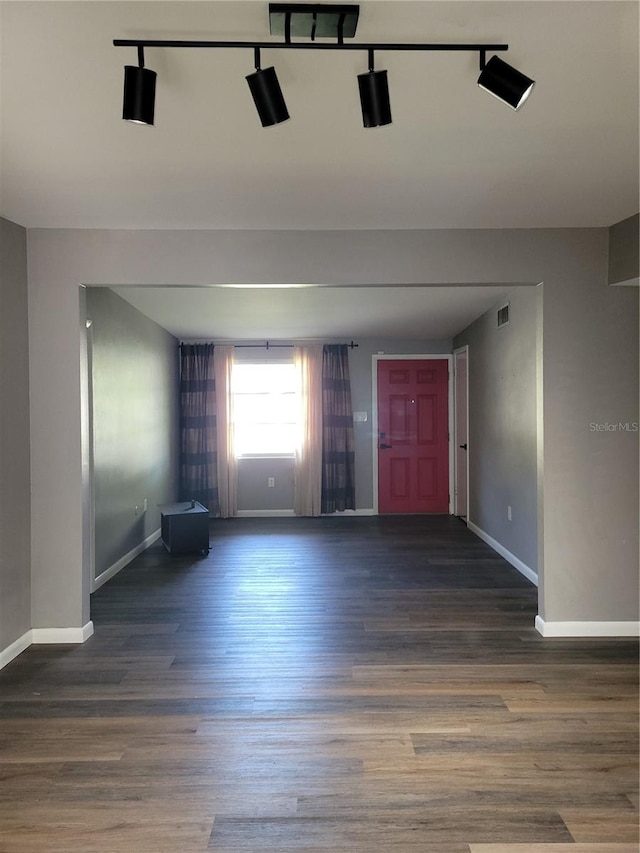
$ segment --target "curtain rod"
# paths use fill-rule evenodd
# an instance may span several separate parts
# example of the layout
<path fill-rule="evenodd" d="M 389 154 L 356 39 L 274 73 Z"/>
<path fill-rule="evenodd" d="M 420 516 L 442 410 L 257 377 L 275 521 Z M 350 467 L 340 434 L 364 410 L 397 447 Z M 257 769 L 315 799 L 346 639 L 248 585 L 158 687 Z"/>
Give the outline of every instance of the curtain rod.
<path fill-rule="evenodd" d="M 277 348 L 293 348 L 296 344 L 273 344 L 267 341 L 263 344 L 238 344 L 234 345 L 234 348 L 264 348 L 267 350 Z M 359 347 L 359 345 L 352 340 L 347 344 L 343 344 L 351 349 Z M 181 342 L 179 346 L 181 348 L 184 346 L 190 346 L 195 344 L 188 344 Z"/>

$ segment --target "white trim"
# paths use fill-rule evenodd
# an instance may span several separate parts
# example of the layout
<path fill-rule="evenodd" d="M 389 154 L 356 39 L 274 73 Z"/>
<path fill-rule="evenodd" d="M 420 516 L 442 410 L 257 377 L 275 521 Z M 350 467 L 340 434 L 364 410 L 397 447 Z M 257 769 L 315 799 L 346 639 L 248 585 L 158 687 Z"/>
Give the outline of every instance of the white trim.
<path fill-rule="evenodd" d="M 379 356 L 372 356 L 372 408 L 371 417 L 372 431 L 371 435 L 372 445 L 372 469 L 373 507 L 375 516 L 379 514 L 379 488 L 378 455 L 378 411 L 377 376 Z"/>
<path fill-rule="evenodd" d="M 100 587 L 114 576 L 133 560 L 159 539 L 162 531 L 158 529 L 144 540 L 132 549 L 115 563 L 104 571 L 94 579 L 92 583 L 91 592 L 95 592 Z"/>
<path fill-rule="evenodd" d="M 467 344 L 458 348 L 453 351 L 453 372 L 454 394 L 454 402 L 455 404 L 455 389 L 457 364 L 456 361 L 456 355 L 464 353 L 466 354 L 465 360 L 466 376 L 465 382 L 466 386 L 466 440 L 467 448 L 465 453 L 466 475 L 466 499 L 465 503 L 466 511 L 464 517 L 466 521 L 469 516 L 469 455 L 470 457 L 469 445 L 469 345 Z M 454 445 L 453 449 L 454 459 L 454 482 L 453 486 L 454 506 L 453 513 L 459 516 L 456 494 L 456 489 L 458 480 L 455 462 L 457 458 L 456 451 L 457 439 L 457 411 L 454 404 L 454 422 L 452 431 Z"/>
<path fill-rule="evenodd" d="M 81 627 L 53 628 L 34 628 L 31 632 L 33 644 L 82 644 L 94 634 L 94 626 L 91 620 Z"/>
<path fill-rule="evenodd" d="M 94 591 L 108 579 L 98 582 L 95 577 L 96 567 L 96 498 L 95 455 L 94 404 L 93 371 L 93 332 L 91 323 L 86 329 L 87 387 L 87 400 L 88 412 L 86 413 L 88 437 L 88 491 L 89 495 L 88 520 L 89 529 L 87 533 L 89 540 L 89 568 L 90 592 Z M 86 310 L 86 298 L 84 304 Z"/>
<path fill-rule="evenodd" d="M 265 460 L 284 459 L 295 460 L 295 453 L 270 453 L 263 452 L 259 453 L 247 453 L 234 456 L 237 462 L 250 460 L 254 460 L 267 459 Z"/>
<path fill-rule="evenodd" d="M 31 628 L 31 642 L 40 644 L 75 643 L 85 643 L 93 633 L 93 622 L 88 622 L 80 628 Z"/>
<path fill-rule="evenodd" d="M 538 574 L 524 563 L 488 534 L 472 522 L 468 520 L 467 527 L 494 550 L 504 558 L 526 578 L 535 585 L 538 586 Z"/>
<path fill-rule="evenodd" d="M 535 629 L 544 637 L 635 637 L 640 636 L 640 622 L 630 621 L 551 621 L 547 622 L 538 615 L 535 620 Z"/>
<path fill-rule="evenodd" d="M 295 517 L 294 509 L 273 509 L 271 510 L 238 510 L 235 517 L 244 518 L 279 517 Z"/>
<path fill-rule="evenodd" d="M 76 628 L 38 628 L 30 629 L 6 648 L 0 651 L 0 670 L 33 644 L 82 644 L 93 635 L 94 631 L 93 621 L 89 621 L 84 626 Z"/>
<path fill-rule="evenodd" d="M 354 510 L 348 509 L 341 511 L 337 511 L 333 513 L 326 513 L 322 514 L 322 517 L 343 517 L 352 516 L 350 517 L 359 516 L 374 516 L 376 513 L 373 508 L 360 508 Z"/>
<path fill-rule="evenodd" d="M 448 421 L 449 439 L 448 443 L 449 457 L 449 514 L 453 514 L 454 481 L 453 430 L 453 357 L 452 353 L 434 354 L 395 354 L 377 353 L 372 356 L 372 433 L 373 483 L 373 515 L 379 515 L 378 484 L 378 411 L 377 378 L 378 362 L 384 360 L 446 360 L 448 368 Z"/>
<path fill-rule="evenodd" d="M 80 319 L 80 386 L 81 406 L 80 413 L 82 480 L 82 557 L 83 577 L 90 592 L 94 590 L 95 557 L 95 501 L 93 412 L 92 322 L 87 315 L 87 288 L 81 283 L 78 287 Z"/>
<path fill-rule="evenodd" d="M 238 510 L 236 517 L 252 518 L 271 517 L 297 517 L 293 509 L 281 509 L 279 510 Z M 377 515 L 373 508 L 361 508 L 354 510 L 346 510 L 333 513 L 322 514 L 322 517 L 368 516 Z"/>
<path fill-rule="evenodd" d="M 613 282 L 609 282 L 609 286 L 615 287 L 626 286 L 630 286 L 635 287 L 640 286 L 640 277 L 636 276 L 626 280 Z"/>
<path fill-rule="evenodd" d="M 447 361 L 448 405 L 448 440 L 449 462 L 448 480 L 449 502 L 449 514 L 453 516 L 454 506 L 454 489 L 455 485 L 454 476 L 454 439 L 453 430 L 454 408 L 454 387 L 453 364 L 453 353 L 447 356 Z"/>
<path fill-rule="evenodd" d="M 32 641 L 32 631 L 29 630 L 20 637 L 4 649 L 0 651 L 0 670 L 9 663 L 31 645 Z"/>

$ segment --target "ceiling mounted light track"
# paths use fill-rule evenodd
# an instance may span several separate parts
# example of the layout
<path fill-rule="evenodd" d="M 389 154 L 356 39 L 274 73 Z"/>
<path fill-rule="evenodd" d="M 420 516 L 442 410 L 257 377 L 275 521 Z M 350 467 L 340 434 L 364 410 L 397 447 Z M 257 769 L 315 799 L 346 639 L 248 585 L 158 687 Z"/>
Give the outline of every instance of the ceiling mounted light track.
<path fill-rule="evenodd" d="M 144 48 L 253 49 L 255 57 L 255 72 L 246 78 L 263 127 L 272 126 L 287 121 L 289 115 L 274 67 L 262 69 L 260 63 L 260 50 L 335 50 L 368 52 L 369 72 L 357 75 L 364 127 L 380 127 L 391 123 L 387 71 L 374 71 L 374 51 L 433 51 L 478 53 L 480 66 L 478 86 L 515 110 L 519 110 L 531 93 L 535 82 L 496 56 L 486 61 L 487 52 L 508 51 L 508 44 L 438 43 L 382 43 L 346 44 L 343 39 L 355 37 L 360 6 L 328 4 L 278 4 L 269 5 L 271 35 L 284 36 L 284 41 L 201 41 L 134 39 L 114 39 L 115 47 L 136 47 L 138 51 L 138 66 L 125 66 L 125 81 L 123 107 L 123 119 L 141 124 L 154 125 L 156 73 L 144 67 Z M 317 42 L 316 38 L 333 38 L 336 42 Z M 307 42 L 293 42 L 292 37 L 308 38 Z"/>

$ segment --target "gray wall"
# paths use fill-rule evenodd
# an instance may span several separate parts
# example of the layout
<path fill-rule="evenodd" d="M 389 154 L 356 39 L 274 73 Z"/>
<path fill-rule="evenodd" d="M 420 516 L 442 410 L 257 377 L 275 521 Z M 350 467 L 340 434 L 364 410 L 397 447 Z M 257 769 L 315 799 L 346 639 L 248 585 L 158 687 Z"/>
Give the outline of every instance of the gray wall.
<path fill-rule="evenodd" d="M 540 295 L 537 288 L 516 288 L 454 339 L 454 347 L 469 346 L 469 520 L 498 542 L 531 569 L 537 573 L 537 407 L 536 379 L 537 301 Z M 497 328 L 497 308 L 507 302 L 510 310 L 510 323 Z M 512 507 L 512 521 L 507 519 L 507 505 Z"/>
<path fill-rule="evenodd" d="M 544 283 L 542 401 L 544 436 L 538 459 L 539 484 L 544 481 L 543 508 L 539 515 L 539 611 L 546 622 L 624 622 L 638 620 L 638 433 L 592 431 L 590 423 L 638 421 L 638 290 L 607 286 L 608 229 L 418 230 L 374 231 L 148 231 L 32 229 L 28 233 L 32 502 L 32 610 L 34 627 L 83 626 L 89 619 L 89 601 L 85 586 L 83 500 L 88 487 L 82 449 L 86 425 L 81 417 L 81 339 L 78 326 L 78 284 L 128 286 L 301 283 L 429 285 Z M 51 502 L 55 494 L 64 494 L 65 500 Z"/>
<path fill-rule="evenodd" d="M 609 229 L 609 254 L 608 277 L 609 284 L 617 284 L 623 282 L 633 282 L 637 285 L 640 274 L 640 237 L 639 233 L 640 227 L 640 213 L 614 224 Z"/>
<path fill-rule="evenodd" d="M 254 512 L 293 511 L 294 477 L 294 458 L 270 458 L 242 459 L 238 461 L 238 512 Z M 275 479 L 275 487 L 269 487 L 267 480 L 271 477 Z"/>
<path fill-rule="evenodd" d="M 86 299 L 87 316 L 92 322 L 90 329 L 92 376 L 95 533 L 95 578 L 106 571 L 160 528 L 159 504 L 175 500 L 177 495 L 178 421 L 178 340 L 107 288 L 87 288 Z M 148 503 L 147 512 L 142 511 L 145 498 Z"/>
<path fill-rule="evenodd" d="M 0 653 L 31 628 L 30 493 L 28 325 L 26 230 L 0 217 Z"/>
<path fill-rule="evenodd" d="M 381 352 L 392 354 L 451 354 L 451 340 L 423 341 L 386 339 L 357 339 L 358 347 L 349 350 L 349 361 L 353 410 L 367 413 L 367 421 L 354 423 L 355 462 L 356 474 L 356 510 L 371 510 L 373 506 L 373 479 L 372 394 L 372 355 Z M 238 510 L 243 511 L 293 510 L 294 469 L 293 459 L 250 459 L 240 460 L 238 470 Z M 287 350 L 276 350 L 246 349 L 236 349 L 236 358 L 250 361 L 275 360 L 286 358 Z M 272 475 L 275 479 L 276 488 L 268 488 L 267 481 Z M 339 343 L 343 341 L 328 339 L 322 343 Z"/>

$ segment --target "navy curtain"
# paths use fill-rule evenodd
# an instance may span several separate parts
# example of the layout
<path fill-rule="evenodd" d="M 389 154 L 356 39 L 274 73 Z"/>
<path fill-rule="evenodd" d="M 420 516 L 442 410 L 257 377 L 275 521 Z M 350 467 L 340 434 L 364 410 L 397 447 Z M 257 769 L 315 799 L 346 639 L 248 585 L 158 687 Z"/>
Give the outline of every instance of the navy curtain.
<path fill-rule="evenodd" d="M 216 408 L 214 370 L 214 344 L 181 345 L 180 398 L 180 492 L 181 500 L 197 500 L 209 509 L 211 515 L 219 515 L 217 472 Z"/>
<path fill-rule="evenodd" d="M 322 392 L 323 400 L 322 413 L 323 433 L 321 513 L 331 513 L 355 508 L 354 435 L 348 356 L 348 345 L 324 345 L 323 350 L 322 379 Z"/>

